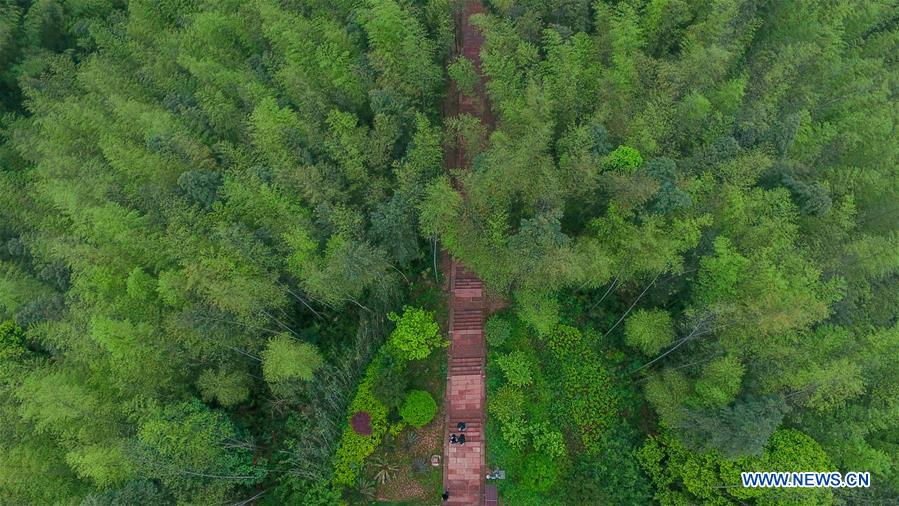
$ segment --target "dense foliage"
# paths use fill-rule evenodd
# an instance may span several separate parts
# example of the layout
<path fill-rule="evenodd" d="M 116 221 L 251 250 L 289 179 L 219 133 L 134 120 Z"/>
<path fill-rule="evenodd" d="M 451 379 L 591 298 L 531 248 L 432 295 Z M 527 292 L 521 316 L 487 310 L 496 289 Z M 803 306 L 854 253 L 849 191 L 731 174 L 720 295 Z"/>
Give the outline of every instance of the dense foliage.
<path fill-rule="evenodd" d="M 886 0 L 569 0 L 493 0 L 474 21 L 486 36 L 480 63 L 453 54 L 455 2 L 448 0 L 0 0 L 0 504 L 333 504 L 371 501 L 370 467 L 384 446 L 433 418 L 443 393 L 417 375 L 443 376 L 439 304 L 415 294 L 435 284 L 438 243 L 511 304 L 488 322 L 488 464 L 507 469 L 500 490 L 506 504 L 766 504 L 891 503 L 899 496 L 899 59 L 899 5 Z M 740 470 L 872 471 L 873 489 L 767 491 L 737 487 Z M 447 90 L 470 97 L 484 89 L 491 103 L 487 123 L 471 115 L 440 117 Z M 444 150 L 462 145 L 472 170 L 446 172 Z"/>
<path fill-rule="evenodd" d="M 510 345 L 500 327 L 488 328 L 496 371 L 508 383 L 493 389 L 491 402 L 501 434 L 491 434 L 492 463 L 526 475 L 504 444 L 515 445 L 520 433 L 506 426 L 519 405 L 540 405 L 541 378 L 528 379 L 525 357 L 539 342 L 553 349 L 561 321 L 583 330 L 587 349 L 607 357 L 627 357 L 614 370 L 580 351 L 551 370 L 561 372 L 552 406 L 566 415 L 553 423 L 583 427 L 566 438 L 569 455 L 632 453 L 635 446 L 613 442 L 628 428 L 581 418 L 604 411 L 564 405 L 567 398 L 589 405 L 595 383 L 634 385 L 637 403 L 621 416 L 639 431 L 660 434 L 691 458 L 736 462 L 737 468 L 766 453 L 785 429 L 801 435 L 782 444 L 820 444 L 828 470 L 872 469 L 877 498 L 899 495 L 896 405 L 899 285 L 897 61 L 899 12 L 893 2 L 814 2 L 731 0 L 710 2 L 629 0 L 563 3 L 495 1 L 475 22 L 487 35 L 482 58 L 495 129 L 484 143 L 469 145 L 474 169 L 461 175 L 458 191 L 447 180 L 432 182 L 422 207 L 422 226 L 514 303 L 517 318 L 532 330 L 530 341 Z M 649 472 L 656 499 L 665 504 L 771 502 L 765 498 L 722 493 L 719 489 L 739 485 L 732 474 L 721 475 L 700 494 L 682 476 L 691 461 L 663 458 L 658 461 L 670 478 Z M 554 484 L 552 500 L 591 501 L 573 492 L 585 480 Z M 529 384 L 524 401 L 510 390 L 517 385 Z M 525 495 L 526 479 L 505 494 Z M 642 504 L 637 491 L 632 497 L 608 502 Z M 810 494 L 802 499 L 810 504 L 827 500 Z M 769 469 L 796 467 L 781 459 Z M 595 367 L 571 371 L 586 361 Z"/>
<path fill-rule="evenodd" d="M 386 336 L 385 315 L 403 299 L 407 273 L 422 271 L 430 263 L 417 227 L 417 205 L 425 183 L 443 171 L 438 108 L 445 86 L 443 66 L 453 36 L 450 4 L 438 0 L 413 6 L 388 0 L 366 2 L 4 0 L 0 2 L 0 90 L 3 118 L 0 130 L 0 361 L 0 503 L 17 504 L 130 503 L 218 504 L 254 498 L 274 504 L 302 503 L 307 492 L 328 497 L 336 449 L 349 406 L 364 403 L 376 432 L 384 430 L 386 407 L 352 400 L 365 366 Z"/>

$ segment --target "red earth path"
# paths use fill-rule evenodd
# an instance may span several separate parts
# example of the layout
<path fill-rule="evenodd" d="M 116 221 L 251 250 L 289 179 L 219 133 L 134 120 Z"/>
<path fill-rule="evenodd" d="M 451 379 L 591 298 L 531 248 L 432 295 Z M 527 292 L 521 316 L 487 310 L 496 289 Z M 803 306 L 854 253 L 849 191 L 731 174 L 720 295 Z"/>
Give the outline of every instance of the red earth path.
<path fill-rule="evenodd" d="M 444 487 L 449 495 L 446 505 L 485 505 L 486 447 L 484 437 L 485 409 L 485 375 L 486 347 L 484 333 L 484 321 L 491 308 L 482 280 L 444 252 L 443 259 L 444 272 L 449 273 L 446 283 L 449 299 L 449 362 L 446 393 L 446 432 L 444 442 Z M 481 2 L 465 1 L 457 19 L 457 29 L 455 55 L 462 55 L 473 62 L 482 79 L 473 96 L 464 96 L 451 86 L 444 112 L 446 118 L 462 113 L 477 116 L 488 129 L 492 126 L 481 70 L 480 52 L 484 39 L 482 33 L 469 22 L 470 15 L 485 11 Z M 447 169 L 471 168 L 461 147 L 448 151 L 445 161 Z M 450 434 L 457 433 L 458 422 L 466 422 L 465 445 L 449 445 Z"/>

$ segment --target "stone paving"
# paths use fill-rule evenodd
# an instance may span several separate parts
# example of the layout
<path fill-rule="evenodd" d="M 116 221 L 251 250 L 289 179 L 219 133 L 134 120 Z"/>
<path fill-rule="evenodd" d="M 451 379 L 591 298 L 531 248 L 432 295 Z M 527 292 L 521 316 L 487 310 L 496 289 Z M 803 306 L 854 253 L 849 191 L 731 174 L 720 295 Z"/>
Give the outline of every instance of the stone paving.
<path fill-rule="evenodd" d="M 444 446 L 444 488 L 450 494 L 446 504 L 457 505 L 484 505 L 486 468 L 485 459 L 486 448 L 483 436 L 486 391 L 485 378 L 486 346 L 484 336 L 484 321 L 489 308 L 482 280 L 454 260 L 444 263 L 448 266 L 449 312 L 449 363 L 446 394 L 447 413 Z M 485 11 L 481 2 L 467 1 L 463 9 L 458 24 L 456 54 L 461 54 L 472 61 L 480 74 L 480 51 L 484 40 L 482 34 L 468 21 L 471 15 Z M 447 111 L 470 114 L 479 117 L 488 128 L 493 125 L 482 80 L 473 97 L 462 96 L 458 93 L 452 93 Z M 463 152 L 460 148 L 454 155 L 447 157 L 447 169 L 458 167 L 469 168 Z M 457 423 L 466 422 L 465 445 L 449 444 L 450 435 L 457 432 Z"/>
<path fill-rule="evenodd" d="M 485 444 L 482 433 L 485 417 L 485 348 L 483 325 L 486 305 L 482 283 L 454 260 L 450 268 L 450 283 L 451 292 L 449 330 L 451 344 L 449 351 L 449 369 L 446 393 L 447 419 L 445 443 L 444 487 L 450 494 L 447 504 L 464 505 L 482 504 L 485 469 Z M 465 445 L 449 445 L 449 438 L 452 433 L 466 435 Z M 465 432 L 457 432 L 458 422 L 466 422 Z"/>

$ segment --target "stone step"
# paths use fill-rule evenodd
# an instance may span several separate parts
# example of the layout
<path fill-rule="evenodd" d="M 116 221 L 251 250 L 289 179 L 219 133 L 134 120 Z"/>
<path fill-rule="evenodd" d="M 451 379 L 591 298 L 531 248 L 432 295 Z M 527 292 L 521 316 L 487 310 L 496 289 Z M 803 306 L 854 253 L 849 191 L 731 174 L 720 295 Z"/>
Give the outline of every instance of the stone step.
<path fill-rule="evenodd" d="M 450 372 L 455 371 L 477 371 L 481 372 L 484 371 L 484 364 L 476 363 L 478 364 L 450 364 Z"/>
<path fill-rule="evenodd" d="M 460 445 L 457 441 L 456 445 L 449 442 L 448 436 L 447 440 L 448 446 L 456 451 L 449 455 L 455 457 L 465 456 L 462 454 L 477 454 L 481 446 L 482 438 L 481 433 L 470 433 L 466 430 L 465 435 L 466 441 L 464 445 Z M 455 433 L 458 438 L 461 433 Z"/>
<path fill-rule="evenodd" d="M 478 429 L 474 429 L 468 426 L 465 431 L 461 432 L 455 430 L 451 430 L 450 433 L 454 433 L 458 435 L 461 434 L 465 434 L 467 443 L 469 441 L 475 441 L 474 437 L 480 438 L 482 432 Z"/>
<path fill-rule="evenodd" d="M 473 494 L 458 495 L 454 495 L 451 493 L 450 497 L 444 504 L 450 505 L 469 506 L 479 506 L 478 496 Z"/>
<path fill-rule="evenodd" d="M 460 358 L 481 357 L 485 356 L 485 350 L 483 346 L 453 346 L 450 351 L 451 356 L 454 358 Z"/>
<path fill-rule="evenodd" d="M 468 369 L 450 369 L 450 373 L 454 376 L 460 377 L 467 376 L 482 376 L 484 373 L 483 369 L 479 367 L 476 367 Z"/>
<path fill-rule="evenodd" d="M 482 300 L 483 296 L 483 289 L 480 287 L 462 287 L 456 286 L 453 290 L 453 296 L 457 298 L 468 299 L 475 299 Z"/>
<path fill-rule="evenodd" d="M 484 337 L 484 332 L 482 327 L 478 327 L 471 329 L 454 329 L 450 331 L 450 339 L 456 340 L 461 338 L 465 338 L 482 340 Z"/>
<path fill-rule="evenodd" d="M 451 423 L 451 427 L 455 427 L 455 424 L 460 421 L 471 422 L 477 422 L 478 424 L 483 414 L 480 410 L 463 410 L 451 410 L 449 417 Z"/>
<path fill-rule="evenodd" d="M 457 370 L 463 370 L 467 371 L 472 370 L 477 370 L 479 371 L 484 369 L 484 365 L 480 362 L 473 363 L 460 363 L 462 364 L 452 363 L 450 365 L 450 371 Z"/>
<path fill-rule="evenodd" d="M 455 424 L 451 427 L 449 433 L 458 435 L 457 436 L 464 433 L 466 437 L 466 441 L 472 441 L 471 437 L 476 436 L 480 437 L 482 433 L 480 428 L 473 428 L 467 424 L 466 430 L 461 432 L 455 429 Z"/>

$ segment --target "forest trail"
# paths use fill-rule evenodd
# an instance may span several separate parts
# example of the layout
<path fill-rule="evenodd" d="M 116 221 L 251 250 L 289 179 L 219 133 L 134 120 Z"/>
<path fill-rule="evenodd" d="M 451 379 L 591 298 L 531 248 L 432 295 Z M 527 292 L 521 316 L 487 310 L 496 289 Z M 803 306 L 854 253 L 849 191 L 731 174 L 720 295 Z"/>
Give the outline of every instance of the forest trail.
<path fill-rule="evenodd" d="M 486 472 L 484 431 L 486 386 L 485 381 L 486 347 L 484 332 L 484 323 L 489 307 L 483 283 L 478 277 L 444 252 L 444 272 L 448 272 L 449 319 L 448 330 L 450 342 L 446 398 L 447 411 L 444 444 L 444 489 L 450 494 L 446 504 L 459 505 L 483 505 Z M 478 117 L 489 129 L 492 125 L 480 65 L 480 51 L 484 40 L 483 36 L 469 21 L 470 16 L 485 11 L 482 2 L 465 2 L 457 26 L 455 55 L 464 56 L 473 62 L 481 78 L 474 97 L 460 94 L 452 83 L 444 113 L 447 118 L 457 114 L 468 114 Z M 461 147 L 448 152 L 445 160 L 447 170 L 459 167 L 468 169 L 470 164 Z M 451 434 L 456 433 L 459 421 L 466 424 L 464 445 L 450 445 L 449 440 Z"/>

